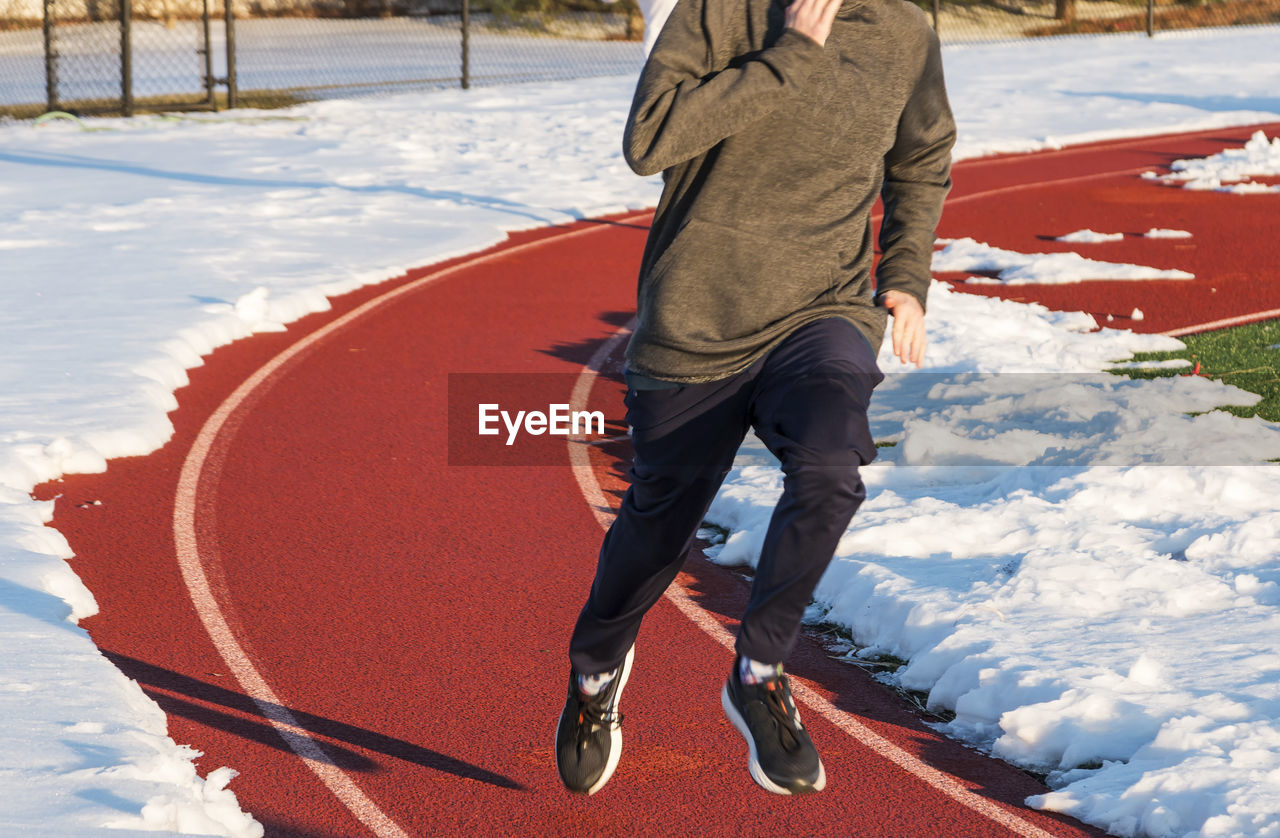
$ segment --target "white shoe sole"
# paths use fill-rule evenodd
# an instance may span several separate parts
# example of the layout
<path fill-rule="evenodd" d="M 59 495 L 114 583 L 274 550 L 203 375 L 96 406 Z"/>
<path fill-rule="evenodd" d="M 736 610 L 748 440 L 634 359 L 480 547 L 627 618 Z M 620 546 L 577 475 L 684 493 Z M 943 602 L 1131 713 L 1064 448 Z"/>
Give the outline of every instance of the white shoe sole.
<path fill-rule="evenodd" d="M 609 756 L 600 778 L 590 787 L 585 792 L 588 796 L 593 795 L 607 783 L 614 773 L 619 762 L 622 748 L 622 733 L 620 725 L 611 728 L 611 740 Z M 612 712 L 617 713 L 623 692 L 628 680 L 634 657 L 634 645 L 629 650 L 621 669 L 617 690 Z M 565 712 L 562 710 L 561 721 Z"/>
<path fill-rule="evenodd" d="M 721 698 L 722 707 L 728 719 L 743 737 L 748 745 L 749 751 L 748 768 L 752 779 L 763 789 L 779 795 L 792 795 L 796 793 L 779 785 L 768 778 L 759 762 L 757 749 L 753 738 L 745 721 L 730 698 L 727 681 L 722 689 Z M 818 792 L 825 788 L 825 768 L 819 759 L 819 774 L 817 779 L 807 791 Z"/>

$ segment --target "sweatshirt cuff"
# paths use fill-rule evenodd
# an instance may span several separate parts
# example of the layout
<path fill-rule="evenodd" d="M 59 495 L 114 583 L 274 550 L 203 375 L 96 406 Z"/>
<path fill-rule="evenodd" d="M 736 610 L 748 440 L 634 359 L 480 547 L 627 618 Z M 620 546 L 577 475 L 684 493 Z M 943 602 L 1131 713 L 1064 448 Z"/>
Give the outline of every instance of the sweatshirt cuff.
<path fill-rule="evenodd" d="M 876 306 L 883 306 L 883 295 L 890 290 L 903 292 L 911 295 L 920 303 L 922 310 L 927 311 L 927 294 L 929 286 L 929 281 L 921 282 L 904 278 L 892 278 L 884 279 L 878 278 L 876 290 L 873 300 Z"/>

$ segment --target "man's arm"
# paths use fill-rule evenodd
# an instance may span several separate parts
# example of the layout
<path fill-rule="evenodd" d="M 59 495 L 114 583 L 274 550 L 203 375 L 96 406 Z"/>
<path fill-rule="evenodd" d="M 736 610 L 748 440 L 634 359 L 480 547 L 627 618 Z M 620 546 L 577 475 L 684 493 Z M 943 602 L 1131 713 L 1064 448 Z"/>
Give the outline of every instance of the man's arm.
<path fill-rule="evenodd" d="M 921 366 L 925 344 L 924 308 L 928 290 L 935 231 L 950 184 L 951 150 L 955 140 L 955 125 L 946 96 L 939 45 L 931 33 L 924 70 L 901 117 L 894 146 L 885 159 L 885 177 L 882 194 L 885 211 L 880 234 L 881 259 L 877 271 L 877 298 L 894 316 L 892 335 L 894 351 L 902 362 Z"/>
<path fill-rule="evenodd" d="M 703 153 L 722 140 L 744 129 L 792 98 L 822 58 L 822 48 L 842 0 L 796 0 L 786 10 L 786 29 L 772 46 L 730 62 L 729 66 L 717 71 L 715 50 L 726 34 L 725 14 L 746 14 L 741 4 L 715 0 L 679 0 L 667 21 L 639 80 L 624 134 L 624 154 L 631 168 L 641 175 L 653 174 Z M 745 27 L 745 20 L 732 24 Z"/>

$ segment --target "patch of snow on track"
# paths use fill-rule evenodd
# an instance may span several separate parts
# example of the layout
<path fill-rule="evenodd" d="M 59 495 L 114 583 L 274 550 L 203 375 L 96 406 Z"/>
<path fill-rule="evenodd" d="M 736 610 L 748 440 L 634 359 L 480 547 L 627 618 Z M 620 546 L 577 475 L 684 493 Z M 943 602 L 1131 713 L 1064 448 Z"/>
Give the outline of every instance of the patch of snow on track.
<path fill-rule="evenodd" d="M 1026 284 L 1065 284 L 1096 280 L 1194 279 L 1194 274 L 1174 269 L 1160 269 L 1130 264 L 1104 262 L 1085 258 L 1076 253 L 1042 253 L 1028 254 L 994 247 L 967 237 L 950 241 L 933 256 L 932 268 L 934 272 L 994 272 L 994 277 L 970 277 L 967 282 L 977 284 L 1021 285 Z"/>
<path fill-rule="evenodd" d="M 1280 177 L 1280 136 L 1269 140 L 1263 131 L 1257 131 L 1242 148 L 1230 149 L 1202 158 L 1176 160 L 1170 165 L 1171 171 L 1163 176 L 1148 172 L 1143 177 L 1194 190 L 1210 190 L 1240 194 L 1280 194 L 1280 185 L 1271 185 L 1251 180 L 1256 177 Z"/>

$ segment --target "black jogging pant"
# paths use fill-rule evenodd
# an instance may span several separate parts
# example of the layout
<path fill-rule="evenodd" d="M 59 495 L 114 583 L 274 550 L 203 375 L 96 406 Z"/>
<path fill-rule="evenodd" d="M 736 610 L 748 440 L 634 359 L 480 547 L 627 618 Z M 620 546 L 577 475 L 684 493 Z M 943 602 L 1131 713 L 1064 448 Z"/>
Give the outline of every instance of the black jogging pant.
<path fill-rule="evenodd" d="M 805 608 L 866 490 L 857 470 L 876 456 L 866 414 L 872 390 L 883 378 L 869 342 L 851 322 L 835 316 L 803 326 L 744 372 L 722 380 L 659 390 L 629 389 L 626 400 L 634 450 L 629 489 L 601 548 L 595 578 L 569 645 L 573 670 L 583 674 L 603 673 L 619 666 L 635 640 L 643 617 L 674 579 L 749 427 L 781 462 L 785 489 L 773 512 L 736 643 L 738 653 L 765 663 L 781 663 L 794 645 Z"/>

